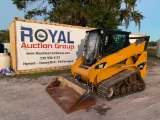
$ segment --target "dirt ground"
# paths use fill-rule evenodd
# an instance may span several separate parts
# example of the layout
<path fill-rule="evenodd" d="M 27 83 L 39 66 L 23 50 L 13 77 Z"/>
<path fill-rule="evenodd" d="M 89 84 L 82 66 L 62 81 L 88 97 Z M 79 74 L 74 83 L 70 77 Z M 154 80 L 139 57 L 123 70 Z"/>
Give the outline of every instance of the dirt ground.
<path fill-rule="evenodd" d="M 137 93 L 121 98 L 110 101 L 105 101 L 107 100 L 102 99 L 95 95 L 96 105 L 89 108 L 77 111 L 70 114 L 66 114 L 50 97 L 45 91 L 47 84 L 51 82 L 56 76 L 44 76 L 37 79 L 31 79 L 3 78 L 0 79 L 0 120 L 160 120 L 160 60 L 153 59 L 149 59 L 148 61 L 147 76 L 144 80 L 146 84 L 146 88 L 143 92 Z"/>

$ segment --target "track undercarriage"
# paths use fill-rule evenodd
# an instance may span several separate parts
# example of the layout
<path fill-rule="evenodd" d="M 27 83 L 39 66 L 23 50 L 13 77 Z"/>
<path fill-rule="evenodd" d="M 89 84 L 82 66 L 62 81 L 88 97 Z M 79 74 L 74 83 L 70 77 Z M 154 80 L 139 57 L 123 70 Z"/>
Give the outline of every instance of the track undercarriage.
<path fill-rule="evenodd" d="M 144 90 L 145 88 L 145 84 L 143 80 L 140 75 L 136 72 L 128 70 L 125 70 L 121 72 L 108 79 L 105 80 L 100 83 L 97 89 L 97 93 L 99 96 L 108 100 L 111 100 L 116 98 L 125 96 L 136 92 L 140 92 Z"/>

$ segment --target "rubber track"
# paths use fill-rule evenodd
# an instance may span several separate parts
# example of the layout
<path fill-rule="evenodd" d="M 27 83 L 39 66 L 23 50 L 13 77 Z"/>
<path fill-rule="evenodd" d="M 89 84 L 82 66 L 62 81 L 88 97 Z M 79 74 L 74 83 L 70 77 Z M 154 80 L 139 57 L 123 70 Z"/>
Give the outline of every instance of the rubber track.
<path fill-rule="evenodd" d="M 134 93 L 143 91 L 145 88 L 145 84 L 143 80 L 140 75 L 136 72 L 129 70 L 125 70 L 117 74 L 112 77 L 107 79 L 100 83 L 97 89 L 97 93 L 99 96 L 108 100 L 110 100 L 121 97 Z M 139 80 L 143 85 L 143 88 L 139 90 L 139 88 L 137 91 L 133 91 L 133 90 L 130 92 L 128 92 L 124 94 L 116 95 L 118 96 L 113 95 L 112 97 L 108 98 L 106 95 L 106 93 L 107 89 L 116 85 L 124 80 L 129 77 L 133 75 L 134 74 L 136 74 L 138 76 Z"/>

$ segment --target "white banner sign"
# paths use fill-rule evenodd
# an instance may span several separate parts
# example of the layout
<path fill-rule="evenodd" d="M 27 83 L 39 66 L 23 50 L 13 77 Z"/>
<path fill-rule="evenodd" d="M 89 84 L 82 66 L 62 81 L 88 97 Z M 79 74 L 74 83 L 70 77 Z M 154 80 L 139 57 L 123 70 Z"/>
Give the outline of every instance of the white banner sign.
<path fill-rule="evenodd" d="M 18 70 L 23 70 L 32 69 L 43 68 L 56 67 L 72 65 L 78 57 L 82 54 L 83 48 L 84 40 L 83 40 L 86 34 L 86 29 L 73 28 L 69 27 L 50 25 L 34 23 L 30 23 L 18 21 L 16 21 L 17 51 L 17 58 Z"/>

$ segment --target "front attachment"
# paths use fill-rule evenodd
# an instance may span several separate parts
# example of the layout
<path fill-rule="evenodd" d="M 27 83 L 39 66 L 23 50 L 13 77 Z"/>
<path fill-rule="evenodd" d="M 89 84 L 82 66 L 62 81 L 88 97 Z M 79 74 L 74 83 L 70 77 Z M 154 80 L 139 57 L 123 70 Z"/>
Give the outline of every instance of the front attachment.
<path fill-rule="evenodd" d="M 80 83 L 74 79 L 69 75 L 64 75 L 66 76 L 60 76 L 58 77 L 53 81 L 46 87 L 46 91 L 51 97 L 66 113 L 70 113 L 77 110 L 86 108 L 92 106 L 96 104 L 94 97 L 91 91 L 85 86 L 81 83 Z"/>

